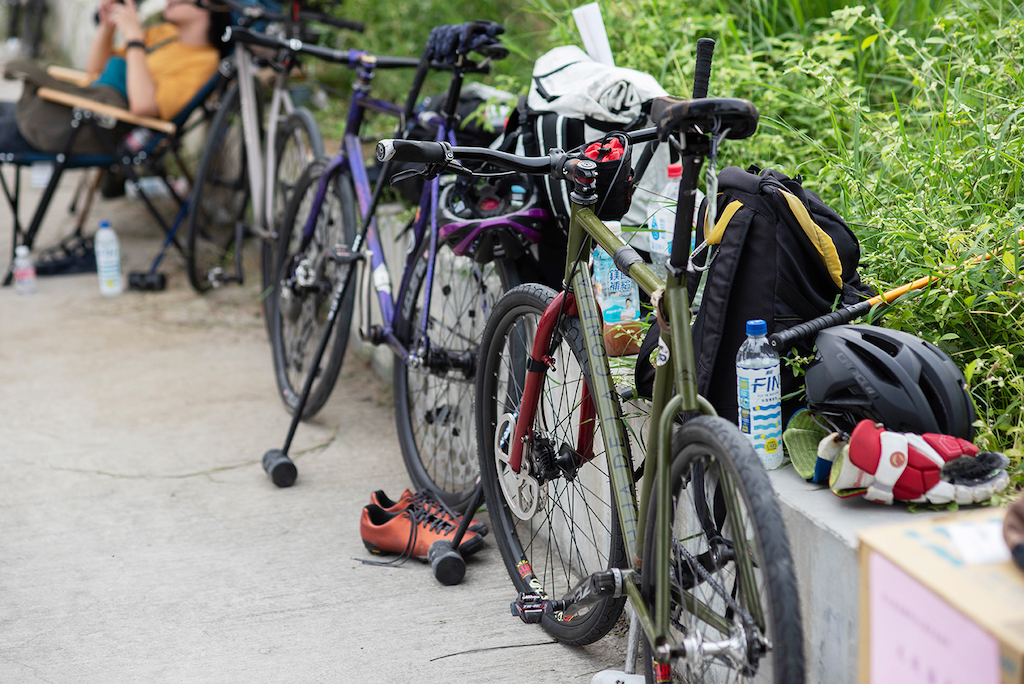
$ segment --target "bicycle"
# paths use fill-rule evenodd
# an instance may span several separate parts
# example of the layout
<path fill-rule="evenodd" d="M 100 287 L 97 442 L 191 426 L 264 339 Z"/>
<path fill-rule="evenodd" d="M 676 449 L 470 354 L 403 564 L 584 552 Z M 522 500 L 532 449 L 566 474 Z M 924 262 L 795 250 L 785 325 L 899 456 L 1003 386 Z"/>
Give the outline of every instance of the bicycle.
<path fill-rule="evenodd" d="M 706 98 L 713 44 L 700 43 L 694 100 L 656 99 L 651 107 L 656 128 L 610 135 L 626 146 L 656 139 L 673 144 L 683 159 L 674 243 L 663 282 L 597 216 L 601 208 L 597 164 L 582 154 L 551 150 L 547 157 L 527 158 L 484 149 L 394 140 L 378 144 L 378 158 L 426 163 L 428 173 L 469 173 L 460 162 L 481 161 L 518 173 L 545 175 L 571 183 L 571 219 L 562 293 L 534 283 L 512 289 L 499 300 L 485 326 L 476 379 L 476 417 L 480 468 L 494 534 L 510 577 L 520 593 L 510 608 L 527 623 L 538 623 L 558 641 L 573 645 L 589 644 L 606 635 L 629 601 L 633 610 L 626 670 L 632 671 L 641 633 L 644 639 L 646 681 L 726 681 L 756 677 L 787 684 L 804 682 L 803 649 L 796 580 L 779 507 L 766 473 L 748 439 L 696 392 L 686 281 L 690 224 L 700 167 L 710 158 L 708 197 L 715 197 L 714 163 L 722 140 L 746 138 L 756 130 L 758 111 L 746 100 Z M 657 361 L 644 464 L 635 469 L 631 453 L 636 447 L 626 431 L 605 348 L 602 323 L 585 258 L 594 242 L 615 256 L 616 265 L 648 294 L 664 334 Z M 678 425 L 685 415 L 701 414 Z"/>
<path fill-rule="evenodd" d="M 201 293 L 230 282 L 244 283 L 241 244 L 248 233 L 262 238 L 261 274 L 264 293 L 269 290 L 275 258 L 271 251 L 281 213 L 304 167 L 325 154 L 321 134 L 311 111 L 294 105 L 288 86 L 291 71 L 301 68 L 300 54 L 336 61 L 347 57 L 347 53 L 304 43 L 308 30 L 303 22 L 317 22 L 361 32 L 365 25 L 314 11 L 303 10 L 297 0 L 287 3 L 283 14 L 237 0 L 222 0 L 239 18 L 237 27 L 229 27 L 222 40 L 234 43 L 234 53 L 220 64 L 222 73 L 232 81 L 220 100 L 217 114 L 212 122 L 198 170 L 188 220 L 186 268 L 191 286 Z M 267 66 L 275 72 L 270 100 L 267 124 L 263 129 L 263 102 L 255 74 L 256 66 Z M 284 38 L 268 41 L 250 27 L 268 22 L 280 23 Z M 271 47 L 271 51 L 254 52 L 255 46 Z"/>
<path fill-rule="evenodd" d="M 525 228 L 548 215 L 540 209 L 521 212 L 517 223 L 501 218 L 474 227 L 472 234 L 442 233 L 437 220 L 440 186 L 438 178 L 424 186 L 416 219 L 404 231 L 410 243 L 400 287 L 394 296 L 374 213 L 386 183 L 379 181 L 371 193 L 358 136 L 365 110 L 400 116 L 400 130 L 408 130 L 416 120 L 428 120 L 438 128 L 438 139 L 454 141 L 459 96 L 465 74 L 485 72 L 492 60 L 503 58 L 508 52 L 496 38 L 497 24 L 471 23 L 433 30 L 403 108 L 369 97 L 373 71 L 394 59 L 357 54 L 351 62 L 357 76 L 341 152 L 329 162 L 319 162 L 304 173 L 282 222 L 279 253 L 282 259 L 275 294 L 277 304 L 271 325 L 276 375 L 281 398 L 295 415 L 283 448 L 263 462 L 274 480 L 286 486 L 294 482 L 294 465 L 285 458 L 298 421 L 316 413 L 326 401 L 334 385 L 345 354 L 356 295 L 355 264 L 363 262 L 372 275 L 383 325 L 363 327 L 364 339 L 375 345 L 385 344 L 395 351 L 393 380 L 398 434 L 407 470 L 416 488 L 431 487 L 449 506 L 464 507 L 478 479 L 472 409 L 477 340 L 492 306 L 502 292 L 520 283 L 518 268 L 511 248 L 539 239 Z M 422 81 L 439 60 L 451 69 L 450 85 L 441 112 L 413 115 Z M 487 254 L 463 243 L 499 235 Z M 357 198 L 362 227 L 357 236 L 353 196 Z M 391 165 L 385 165 L 378 176 L 385 182 L 391 177 Z M 480 61 L 471 60 L 470 52 L 482 56 Z M 396 174 L 394 182 L 411 174 Z"/>

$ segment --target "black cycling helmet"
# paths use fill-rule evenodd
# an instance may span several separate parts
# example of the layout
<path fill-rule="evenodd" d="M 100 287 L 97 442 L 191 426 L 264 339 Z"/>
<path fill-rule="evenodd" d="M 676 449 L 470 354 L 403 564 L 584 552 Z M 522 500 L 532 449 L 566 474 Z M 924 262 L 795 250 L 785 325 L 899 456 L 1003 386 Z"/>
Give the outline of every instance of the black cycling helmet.
<path fill-rule="evenodd" d="M 457 255 L 467 254 L 482 262 L 492 260 L 496 246 L 501 244 L 506 254 L 514 258 L 521 254 L 525 245 L 538 242 L 546 224 L 550 222 L 550 214 L 541 207 L 535 184 L 529 176 L 514 174 L 485 179 L 461 179 L 442 187 L 438 203 L 437 220 L 440 240 L 449 245 Z"/>
<path fill-rule="evenodd" d="M 831 417 L 838 427 L 850 431 L 859 420 L 868 419 L 884 424 L 888 429 L 901 432 L 949 434 L 973 442 L 975 412 L 964 376 L 951 359 L 934 346 L 911 334 L 867 325 L 845 325 L 822 330 L 815 339 L 817 349 L 815 361 L 806 371 L 806 393 L 810 411 Z"/>

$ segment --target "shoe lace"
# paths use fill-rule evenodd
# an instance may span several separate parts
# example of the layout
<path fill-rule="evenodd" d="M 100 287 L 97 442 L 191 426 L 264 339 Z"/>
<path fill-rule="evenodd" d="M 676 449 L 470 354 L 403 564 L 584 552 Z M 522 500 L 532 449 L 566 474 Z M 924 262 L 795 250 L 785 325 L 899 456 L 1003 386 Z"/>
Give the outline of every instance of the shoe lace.
<path fill-rule="evenodd" d="M 411 521 L 409 539 L 404 549 L 396 558 L 386 561 L 380 561 L 371 559 L 353 558 L 365 564 L 384 567 L 398 567 L 404 564 L 411 557 L 417 541 L 420 527 L 445 536 L 456 529 L 456 525 L 442 516 L 430 512 L 426 506 L 413 504 L 399 514 L 408 517 Z"/>
<path fill-rule="evenodd" d="M 447 519 L 447 522 L 453 525 L 458 525 L 460 517 L 457 513 L 444 502 L 436 497 L 432 491 L 428 489 L 422 489 L 411 497 L 410 503 L 410 507 L 417 507 L 421 509 L 428 515 Z"/>

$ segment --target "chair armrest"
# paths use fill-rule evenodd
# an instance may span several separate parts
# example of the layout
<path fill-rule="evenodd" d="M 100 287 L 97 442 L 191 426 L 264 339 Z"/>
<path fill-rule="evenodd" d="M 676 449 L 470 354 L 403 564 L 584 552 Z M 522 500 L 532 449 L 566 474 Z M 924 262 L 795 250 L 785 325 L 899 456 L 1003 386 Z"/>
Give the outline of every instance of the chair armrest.
<path fill-rule="evenodd" d="M 95 80 L 97 75 L 65 67 L 55 65 L 51 65 L 46 68 L 48 74 L 54 78 L 65 82 L 84 87 L 87 86 Z"/>
<path fill-rule="evenodd" d="M 104 116 L 108 116 L 133 125 L 146 127 L 172 136 L 178 130 L 174 123 L 155 118 L 136 115 L 127 110 L 91 100 L 85 98 L 49 88 L 40 88 L 37 92 L 38 96 L 46 100 L 56 102 L 67 106 L 85 109 Z"/>

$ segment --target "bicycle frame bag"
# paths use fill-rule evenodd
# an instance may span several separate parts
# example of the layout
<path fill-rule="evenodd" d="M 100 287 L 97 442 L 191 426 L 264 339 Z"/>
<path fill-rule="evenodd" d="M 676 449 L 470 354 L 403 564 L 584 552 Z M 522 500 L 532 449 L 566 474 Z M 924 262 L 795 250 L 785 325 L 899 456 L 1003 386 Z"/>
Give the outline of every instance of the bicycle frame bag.
<path fill-rule="evenodd" d="M 698 392 L 709 400 L 721 416 L 735 423 L 737 415 L 735 357 L 745 338 L 745 321 L 764 318 L 770 335 L 832 311 L 838 306 L 851 305 L 876 294 L 861 281 L 857 270 L 860 258 L 859 242 L 845 221 L 815 193 L 802 187 L 800 176 L 793 180 L 779 171 L 726 167 L 719 175 L 717 223 L 706 233 L 707 199 L 700 208 L 696 244 L 708 243 L 707 250 L 696 250 L 688 282 L 691 302 L 697 291 L 705 266 L 703 295 L 692 328 Z M 642 396 L 650 397 L 654 372 L 649 355 L 657 347 L 658 325 L 653 325 L 641 348 L 636 370 L 637 391 Z M 784 399 L 803 385 L 784 362 L 781 366 L 784 423 L 803 403 L 797 398 Z M 812 354 L 812 341 L 796 346 L 802 354 Z"/>
<path fill-rule="evenodd" d="M 639 71 L 597 63 L 576 45 L 553 48 L 535 62 L 529 93 L 510 122 L 510 134 L 517 136 L 516 145 L 509 150 L 530 156 L 545 154 L 552 148 L 571 150 L 602 139 L 611 131 L 631 131 L 653 125 L 648 117 L 651 100 L 668 94 L 653 76 Z M 664 184 L 669 158 L 668 146 L 660 146 L 649 164 L 632 197 L 619 211 L 601 211 L 604 220 L 620 220 L 626 226 L 641 226 L 658 207 L 656 194 Z M 570 208 L 568 184 L 545 177 L 542 181 L 542 193 L 552 212 L 567 230 Z M 631 244 L 641 249 L 647 249 L 646 233 L 637 233 Z"/>

